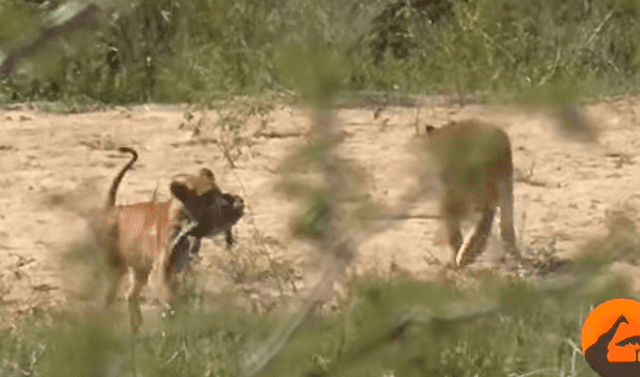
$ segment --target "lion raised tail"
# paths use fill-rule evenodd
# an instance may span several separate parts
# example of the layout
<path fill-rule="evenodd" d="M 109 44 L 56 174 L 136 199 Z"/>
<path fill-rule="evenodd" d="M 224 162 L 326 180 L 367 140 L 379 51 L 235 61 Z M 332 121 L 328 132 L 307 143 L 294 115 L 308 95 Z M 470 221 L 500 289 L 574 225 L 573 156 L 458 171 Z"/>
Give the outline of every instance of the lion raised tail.
<path fill-rule="evenodd" d="M 106 203 L 105 204 L 105 208 L 110 208 L 116 205 L 115 204 L 117 190 L 125 174 L 132 166 L 136 162 L 138 158 L 138 154 L 134 149 L 127 147 L 122 147 L 118 150 L 123 153 L 129 153 L 132 155 L 131 159 L 120 171 L 113 180 L 109 192 Z"/>

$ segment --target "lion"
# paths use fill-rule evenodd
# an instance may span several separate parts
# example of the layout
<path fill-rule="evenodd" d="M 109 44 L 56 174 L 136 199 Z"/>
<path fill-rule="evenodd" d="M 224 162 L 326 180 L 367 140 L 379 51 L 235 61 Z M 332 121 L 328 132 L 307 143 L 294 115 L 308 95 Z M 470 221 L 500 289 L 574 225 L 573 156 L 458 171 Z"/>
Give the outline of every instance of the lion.
<path fill-rule="evenodd" d="M 514 216 L 513 171 L 512 153 L 508 135 L 501 129 L 474 119 L 452 121 L 438 129 L 430 125 L 426 126 L 428 150 L 434 158 L 439 170 L 439 177 L 444 188 L 440 209 L 446 228 L 449 244 L 453 250 L 453 266 L 463 267 L 469 265 L 482 253 L 491 230 L 496 207 L 500 206 L 501 219 L 500 224 L 503 249 L 518 260 L 522 258 L 517 247 L 513 221 Z M 481 218 L 472 235 L 464 245 L 460 227 L 461 220 L 469 213 L 471 209 L 481 212 Z"/>
<path fill-rule="evenodd" d="M 190 255 L 198 252 L 202 237 L 212 237 L 224 231 L 228 247 L 234 242 L 231 230 L 232 226 L 243 216 L 244 203 L 241 197 L 221 192 L 216 184 L 213 172 L 203 167 L 198 175 L 183 174 L 174 178 L 170 185 L 171 199 L 165 202 L 151 201 L 119 206 L 115 205 L 117 189 L 125 174 L 138 159 L 138 154 L 133 148 L 123 147 L 118 151 L 131 154 L 131 159 L 114 178 L 105 203 L 94 229 L 98 245 L 106 251 L 108 264 L 114 272 L 110 288 L 107 294 L 105 308 L 112 304 L 117 294 L 121 280 L 131 269 L 134 274 L 134 283 L 128 295 L 128 300 L 132 331 L 136 333 L 142 321 L 139 299 L 140 292 L 147 282 L 154 265 L 158 266 L 160 296 L 164 303 L 171 306 L 175 304 L 177 285 L 176 275 L 189 261 Z"/>

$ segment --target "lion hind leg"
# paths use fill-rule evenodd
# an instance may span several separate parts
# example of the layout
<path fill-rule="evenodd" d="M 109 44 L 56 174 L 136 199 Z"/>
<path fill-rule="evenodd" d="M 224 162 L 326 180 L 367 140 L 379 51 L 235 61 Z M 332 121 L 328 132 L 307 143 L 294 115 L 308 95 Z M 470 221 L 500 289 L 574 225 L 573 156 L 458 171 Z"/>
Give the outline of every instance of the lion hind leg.
<path fill-rule="evenodd" d="M 457 201 L 453 200 L 448 196 L 445 196 L 442 203 L 441 213 L 444 218 L 445 226 L 449 244 L 453 252 L 452 259 L 453 264 L 456 265 L 456 256 L 458 255 L 459 251 L 463 244 L 463 237 L 461 231 L 461 219 L 463 212 L 463 205 Z"/>
<path fill-rule="evenodd" d="M 131 326 L 133 333 L 137 333 L 138 330 L 143 321 L 142 316 L 139 300 L 140 294 L 142 289 L 145 285 L 147 283 L 150 271 L 146 269 L 135 270 L 134 278 L 134 282 L 128 297 L 129 310 L 130 312 Z"/>
<path fill-rule="evenodd" d="M 456 264 L 460 267 L 466 266 L 472 263 L 483 251 L 486 245 L 486 242 L 490 233 L 495 212 L 495 208 L 490 207 L 483 211 L 481 220 L 477 225 L 474 232 L 466 244 L 462 246 L 462 248 L 458 254 L 456 260 Z"/>
<path fill-rule="evenodd" d="M 109 234 L 108 238 L 108 253 L 106 258 L 106 262 L 109 268 L 110 287 L 105 300 L 105 309 L 109 308 L 113 303 L 117 295 L 123 278 L 128 273 L 128 268 L 124 260 L 120 256 L 119 249 L 115 246 L 116 242 L 113 235 L 116 231 L 115 227 L 112 227 L 107 234 Z"/>
<path fill-rule="evenodd" d="M 456 264 L 456 256 L 458 255 L 459 251 L 463 244 L 463 237 L 460 228 L 460 218 L 447 216 L 445 223 L 447 234 L 449 244 L 453 252 L 453 263 Z"/>
<path fill-rule="evenodd" d="M 500 209 L 501 217 L 500 221 L 501 235 L 504 251 L 517 259 L 521 259 L 521 255 L 516 245 L 516 239 L 514 227 L 514 208 L 513 185 L 511 181 L 506 182 L 500 182 L 498 186 L 500 198 Z"/>

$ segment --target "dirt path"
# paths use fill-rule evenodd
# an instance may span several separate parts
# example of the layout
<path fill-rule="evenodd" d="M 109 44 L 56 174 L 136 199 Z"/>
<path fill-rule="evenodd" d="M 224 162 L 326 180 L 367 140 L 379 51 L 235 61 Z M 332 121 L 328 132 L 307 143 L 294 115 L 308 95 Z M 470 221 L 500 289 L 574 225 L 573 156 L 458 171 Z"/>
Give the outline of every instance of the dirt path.
<path fill-rule="evenodd" d="M 217 116 L 210 112 L 195 138 L 192 124 L 182 128 L 184 108 L 153 105 L 71 115 L 59 115 L 26 109 L 0 110 L 3 131 L 0 153 L 0 295 L 6 306 L 21 311 L 78 298 L 81 290 L 65 277 L 70 269 L 61 267 L 61 255 L 86 235 L 84 216 L 104 199 L 110 180 L 126 159 L 113 148 L 126 144 L 138 148 L 141 158 L 119 187 L 118 203 L 131 203 L 150 199 L 157 188 L 160 199 L 167 198 L 169 177 L 180 172 L 196 172 L 202 165 L 212 169 L 222 189 L 243 195 L 251 213 L 236 226 L 238 260 L 225 253 L 222 240 L 204 241 L 198 268 L 206 275 L 206 290 L 213 292 L 251 278 L 259 284 L 261 274 L 270 269 L 280 269 L 282 277 L 304 277 L 314 266 L 307 256 L 312 247 L 291 237 L 288 220 L 297 205 L 276 189 L 281 161 L 306 139 L 310 118 L 307 110 L 279 108 L 262 120 L 253 116 L 232 139 L 213 127 Z M 640 219 L 640 175 L 636 164 L 640 139 L 640 101 L 624 99 L 586 106 L 586 112 L 600 133 L 596 144 L 584 144 L 559 137 L 555 118 L 544 113 L 475 105 L 459 109 L 442 106 L 422 107 L 417 120 L 422 130 L 425 123 L 440 125 L 451 119 L 477 117 L 503 126 L 512 139 L 517 178 L 515 189 L 516 225 L 523 251 L 531 253 L 551 248 L 570 256 L 590 237 L 607 234 L 606 214 L 617 209 L 636 222 Z M 357 160 L 364 169 L 368 192 L 375 199 L 392 204 L 415 179 L 409 172 L 415 157 L 408 146 L 416 132 L 417 108 L 390 107 L 374 119 L 372 109 L 342 109 L 337 115 L 344 128 L 344 155 Z M 408 219 L 399 222 L 391 229 L 368 239 L 361 247 L 357 270 L 389 274 L 392 269 L 427 279 L 442 268 L 432 262 L 449 258 L 436 215 L 437 207 L 433 197 L 415 205 Z M 496 228 L 482 263 L 494 263 L 500 254 Z M 235 169 L 225 157 L 220 139 L 227 139 Z"/>

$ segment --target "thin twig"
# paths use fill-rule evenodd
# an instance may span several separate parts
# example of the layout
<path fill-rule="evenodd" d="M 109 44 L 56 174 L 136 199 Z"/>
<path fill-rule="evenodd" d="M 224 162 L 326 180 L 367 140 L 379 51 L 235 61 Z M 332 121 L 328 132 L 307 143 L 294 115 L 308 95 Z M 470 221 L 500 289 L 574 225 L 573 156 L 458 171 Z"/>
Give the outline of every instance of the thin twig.
<path fill-rule="evenodd" d="M 245 203 L 246 218 L 251 226 L 260 246 L 262 250 L 262 254 L 266 257 L 269 266 L 273 266 L 274 261 L 265 243 L 264 242 L 264 238 L 255 221 L 255 216 L 249 204 Z M 238 175 L 236 169 L 231 171 L 240 187 L 240 191 L 243 197 L 247 198 L 247 191 L 245 186 L 243 182 Z M 274 274 L 279 291 L 282 295 L 284 293 L 283 284 L 279 275 L 278 274 Z M 292 278 L 293 291 L 296 292 L 295 284 Z"/>
<path fill-rule="evenodd" d="M 567 343 L 572 347 L 574 351 L 579 353 L 582 354 L 582 350 L 578 347 L 576 345 L 571 339 L 566 339 Z"/>
<path fill-rule="evenodd" d="M 615 9 L 612 9 L 605 17 L 594 31 L 587 41 L 588 42 L 585 44 L 590 44 L 596 36 L 600 31 L 604 25 L 609 19 L 612 15 Z"/>
<path fill-rule="evenodd" d="M 527 377 L 536 374 L 538 374 L 551 371 L 556 371 L 559 369 L 555 368 L 542 368 L 540 369 L 534 370 L 526 373 L 524 374 L 513 376 L 516 377 Z"/>
<path fill-rule="evenodd" d="M 326 283 L 333 280 L 332 274 L 333 268 L 330 263 L 326 263 L 319 281 L 308 296 L 301 307 L 292 319 L 288 320 L 276 329 L 271 337 L 255 352 L 247 359 L 245 360 L 244 375 L 248 377 L 254 376 L 260 372 L 280 351 L 286 344 L 290 337 L 303 321 L 312 311 L 319 302 L 317 298 L 322 296 L 326 289 Z"/>
<path fill-rule="evenodd" d="M 476 29 L 482 34 L 485 39 L 486 39 L 500 50 L 514 63 L 516 62 L 516 58 L 505 48 L 498 43 L 481 29 L 480 28 Z"/>

